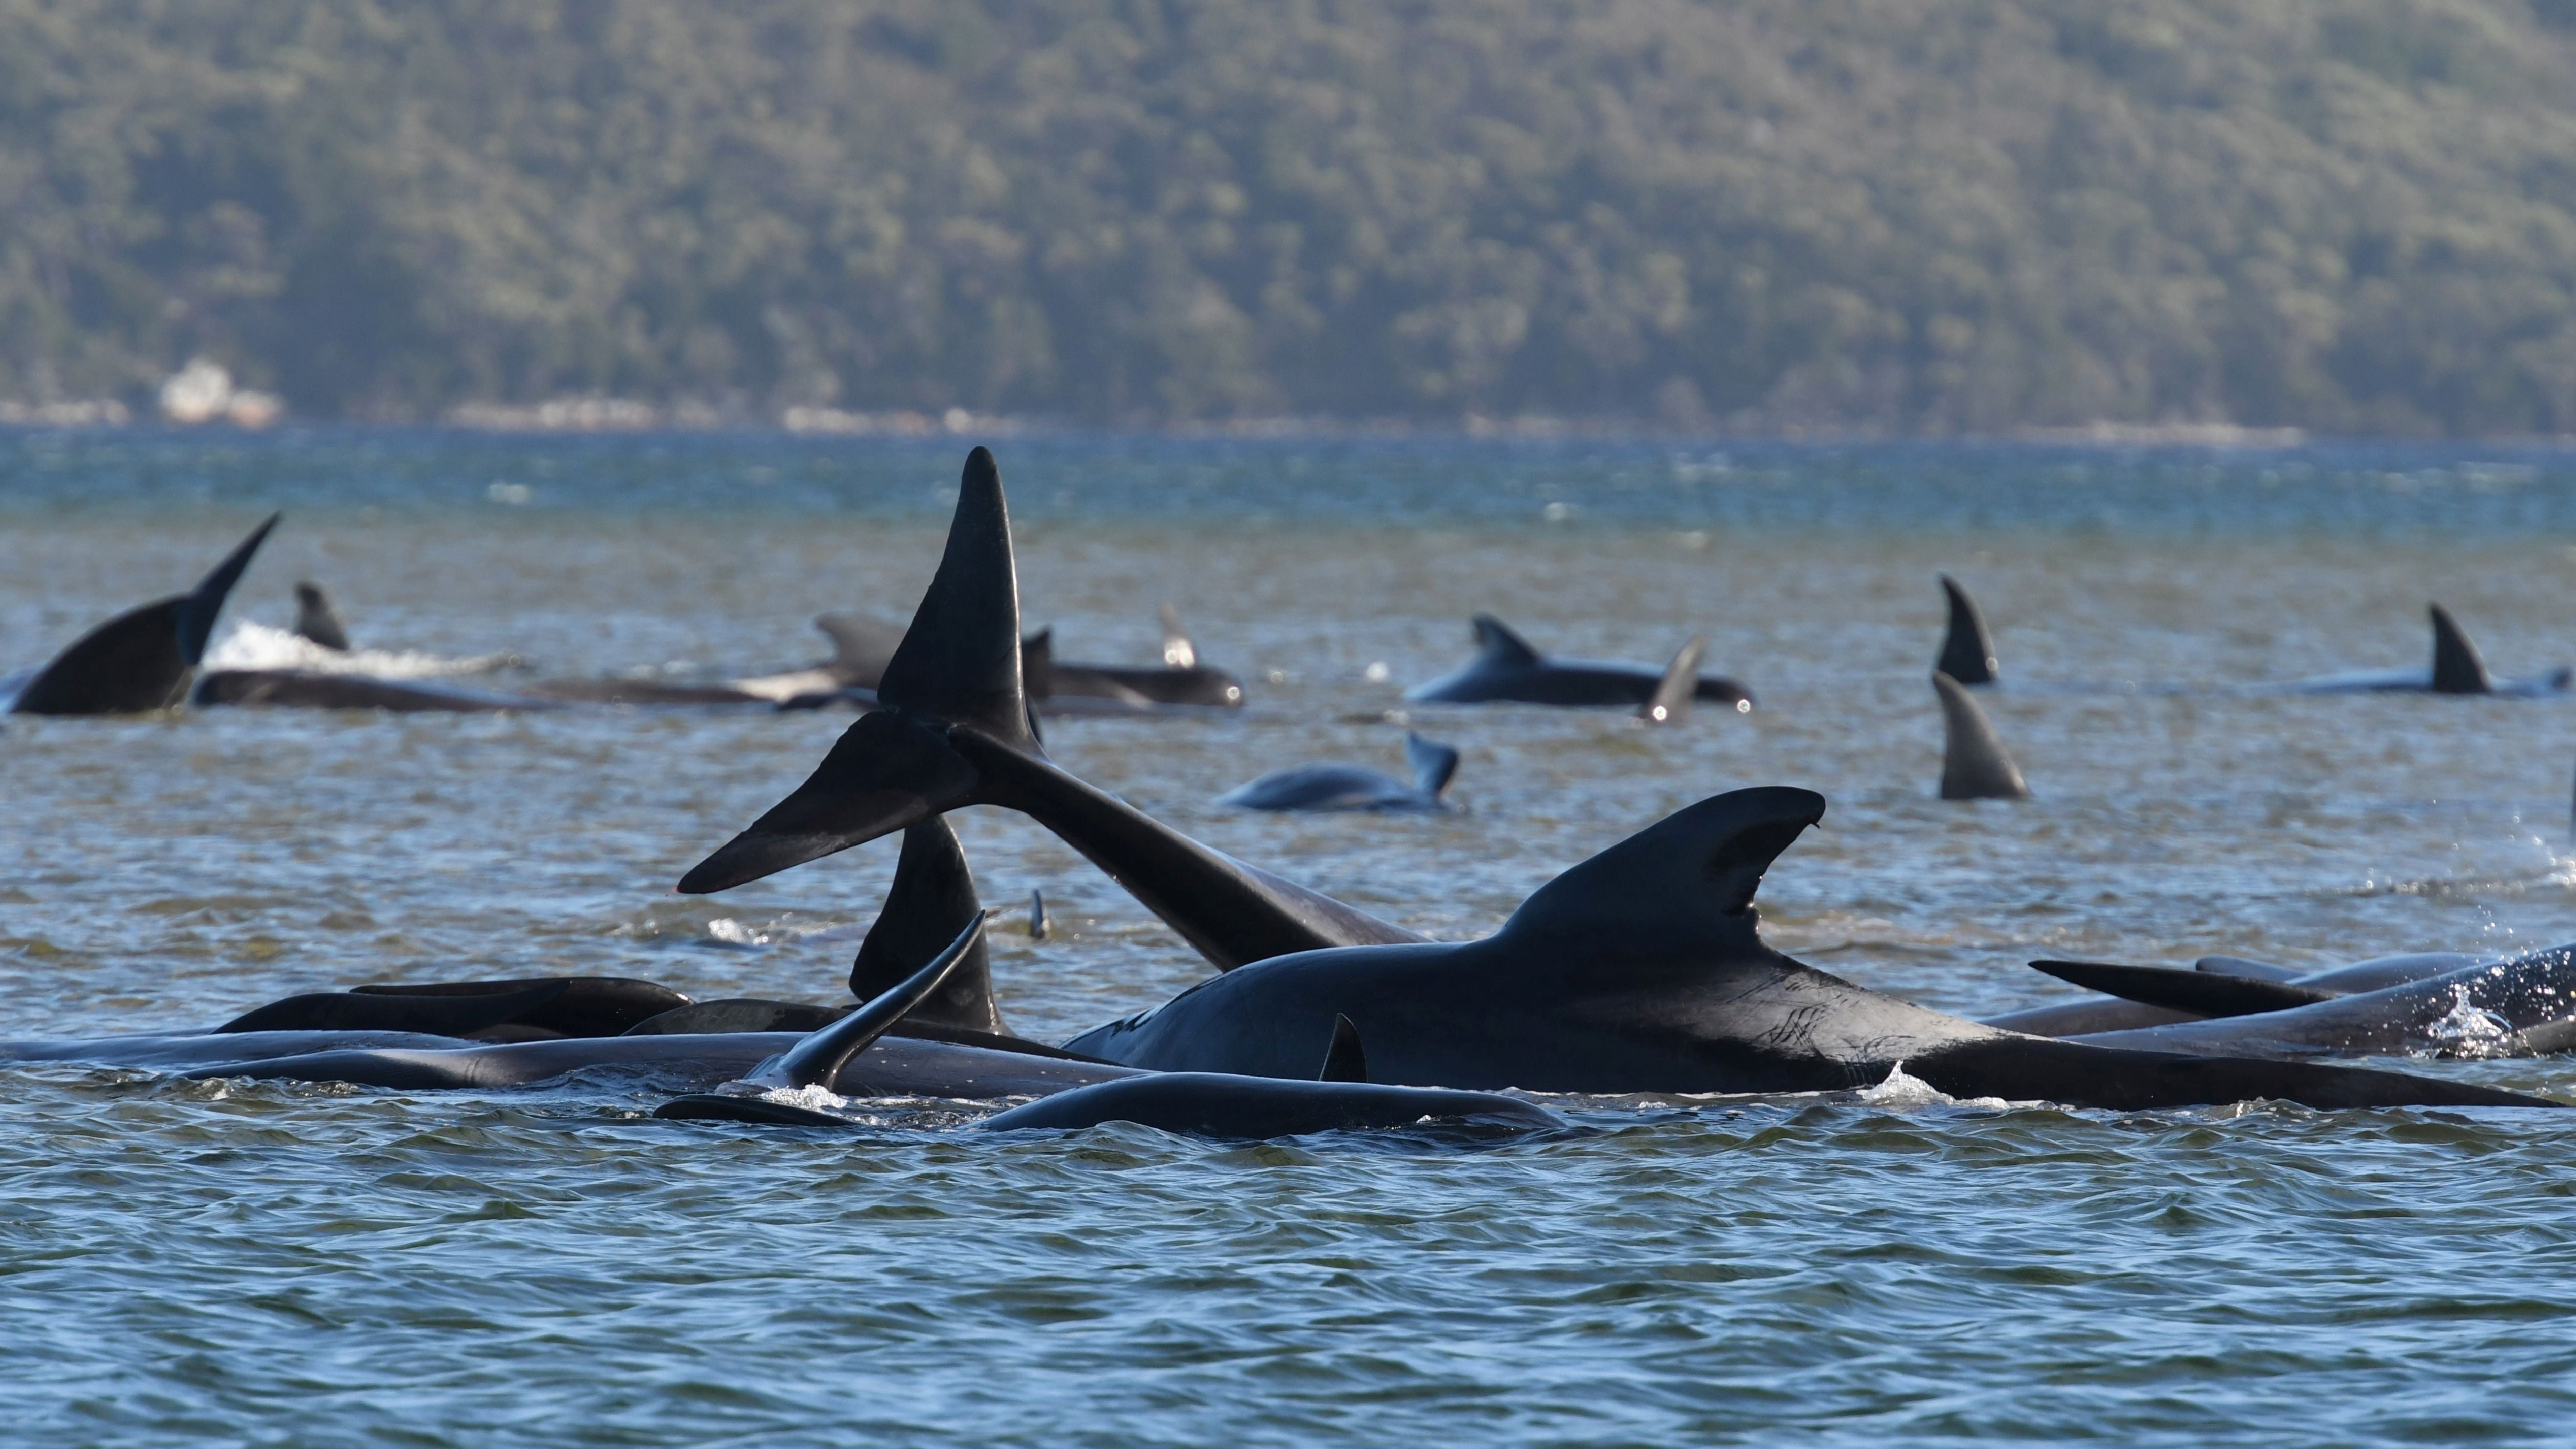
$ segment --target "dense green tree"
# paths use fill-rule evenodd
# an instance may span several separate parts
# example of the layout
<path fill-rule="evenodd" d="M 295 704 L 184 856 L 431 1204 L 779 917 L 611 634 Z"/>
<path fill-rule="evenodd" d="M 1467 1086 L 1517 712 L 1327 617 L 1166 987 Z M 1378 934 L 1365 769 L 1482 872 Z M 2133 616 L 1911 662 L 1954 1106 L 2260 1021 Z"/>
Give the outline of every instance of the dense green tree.
<path fill-rule="evenodd" d="M 0 0 L 0 398 L 140 394 L 201 352 L 312 415 L 423 417 L 459 402 L 602 392 L 766 415 L 785 405 L 990 409 L 1122 422 L 1289 414 L 1442 418 L 1532 412 L 1750 426 L 1982 431 L 2098 420 L 2204 420 L 2370 432 L 2576 432 L 2576 0 L 1019 0 L 715 5 L 679 0 Z"/>

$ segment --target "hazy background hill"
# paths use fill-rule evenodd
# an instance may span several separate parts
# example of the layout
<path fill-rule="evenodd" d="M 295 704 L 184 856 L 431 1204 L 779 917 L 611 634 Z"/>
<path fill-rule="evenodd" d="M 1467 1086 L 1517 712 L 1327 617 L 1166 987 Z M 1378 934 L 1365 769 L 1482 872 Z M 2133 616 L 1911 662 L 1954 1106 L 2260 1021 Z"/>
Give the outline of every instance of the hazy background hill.
<path fill-rule="evenodd" d="M 1708 425 L 1982 431 L 2111 420 L 2216 420 L 2361 432 L 2576 432 L 2576 0 L 1564 0 L 1308 3 L 1291 0 L 906 0 L 861 4 L 0 0 L 0 398 L 140 397 L 183 360 L 204 353 L 308 416 L 425 417 L 462 402 L 602 393 L 773 419 L 782 407 L 971 408 L 1117 422 L 1280 415 L 1425 418 L 1541 413 Z"/>

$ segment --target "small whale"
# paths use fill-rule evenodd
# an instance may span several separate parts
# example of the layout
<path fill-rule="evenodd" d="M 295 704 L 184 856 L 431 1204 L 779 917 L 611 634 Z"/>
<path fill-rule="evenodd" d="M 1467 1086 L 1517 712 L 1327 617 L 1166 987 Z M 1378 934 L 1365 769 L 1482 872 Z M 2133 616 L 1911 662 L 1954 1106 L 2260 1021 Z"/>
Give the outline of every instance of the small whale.
<path fill-rule="evenodd" d="M 64 716 L 145 713 L 172 708 L 183 702 L 228 595 L 282 515 L 271 514 L 190 592 L 137 607 L 90 630 L 16 689 L 6 708 L 15 713 Z"/>
<path fill-rule="evenodd" d="M 2357 671 L 2294 681 L 2283 687 L 2303 693 L 2408 692 L 2450 695 L 2487 695 L 2513 697 L 2539 697 L 2567 692 L 2576 673 L 2564 667 L 2536 677 L 2502 681 L 2492 677 L 2475 645 L 2442 604 L 2428 605 L 2434 641 L 2430 670 Z"/>
<path fill-rule="evenodd" d="M 1945 674 L 1964 686 L 1975 687 L 1996 682 L 2000 667 L 1984 617 L 1972 597 L 1947 573 L 1938 577 L 1947 600 L 1948 620 L 1942 648 L 1935 666 L 1937 672 Z"/>
<path fill-rule="evenodd" d="M 1944 718 L 1945 746 L 1939 797 L 1944 800 L 2027 799 L 2031 794 L 2019 769 L 1989 719 L 1959 681 L 1940 671 L 1931 676 Z"/>
<path fill-rule="evenodd" d="M 1653 699 L 1665 672 L 1640 663 L 1551 658 L 1542 654 L 1492 615 L 1479 613 L 1472 622 L 1479 654 L 1461 670 L 1406 691 L 1406 700 L 1447 703 L 1516 702 L 1566 706 L 1645 705 Z M 1727 703 L 1746 713 L 1752 708 L 1752 696 L 1741 684 L 1720 676 L 1697 676 L 1693 697 Z"/>
<path fill-rule="evenodd" d="M 1271 771 L 1217 798 L 1219 804 L 1264 811 L 1337 811 L 1438 810 L 1446 808 L 1441 797 L 1459 765 L 1459 751 L 1408 731 L 1405 750 L 1415 778 L 1410 784 L 1364 766 L 1312 764 Z"/>
<path fill-rule="evenodd" d="M 2547 1105 L 2536 1098 L 2385 1072 L 2266 1060 L 2118 1051 L 2003 1032 L 1882 996 L 1780 956 L 1759 941 L 1752 897 L 1771 861 L 1824 813 L 1820 795 L 1788 788 L 1738 790 L 1693 805 L 1558 876 L 1485 941 L 1435 944 L 1218 854 L 1066 775 L 1039 754 L 1020 686 L 1016 579 L 998 467 L 981 447 L 969 456 L 943 561 L 878 692 L 883 707 L 855 721 L 806 783 L 682 878 L 682 891 L 720 890 L 848 847 L 964 803 L 1001 804 L 1029 812 L 1103 867 L 1224 972 L 1154 1009 L 1073 1038 L 1065 1051 L 1151 1069 L 1302 1079 L 1341 1016 L 1365 1036 L 1371 1082 L 1429 1087 L 1558 1091 L 1808 1091 L 1870 1086 L 1904 1068 L 1944 1092 L 2131 1109 L 2276 1097 L 2314 1105 Z"/>

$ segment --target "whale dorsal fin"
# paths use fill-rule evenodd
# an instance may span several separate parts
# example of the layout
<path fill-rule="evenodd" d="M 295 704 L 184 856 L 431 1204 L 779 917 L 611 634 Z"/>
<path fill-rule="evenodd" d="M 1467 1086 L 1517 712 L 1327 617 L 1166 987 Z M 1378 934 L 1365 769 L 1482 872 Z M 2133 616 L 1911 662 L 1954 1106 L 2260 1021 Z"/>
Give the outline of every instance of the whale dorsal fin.
<path fill-rule="evenodd" d="M 1693 636 L 1673 657 L 1651 696 L 1639 708 L 1638 717 L 1650 723 L 1677 723 L 1688 719 L 1698 685 L 1698 669 L 1707 645 L 1704 636 Z"/>
<path fill-rule="evenodd" d="M 878 697 L 886 704 L 977 729 L 1004 742 L 1034 749 L 1022 676 L 1019 601 L 1008 513 L 997 464 L 989 450 L 979 446 L 969 454 L 961 478 L 959 497 L 939 569 L 878 684 Z"/>
<path fill-rule="evenodd" d="M 2248 1015 L 2299 1007 L 2337 998 L 2344 993 L 2312 987 L 2188 969 L 2048 960 L 2030 961 L 2031 968 L 2081 987 L 2134 1002 L 2215 1018 Z"/>
<path fill-rule="evenodd" d="M 830 641 L 834 651 L 830 666 L 846 684 L 873 689 L 902 641 L 904 629 L 880 620 L 852 614 L 831 613 L 818 616 L 813 623 Z"/>
<path fill-rule="evenodd" d="M 1493 615 L 1480 613 L 1474 616 L 1472 624 L 1482 663 L 1489 665 L 1519 667 L 1534 667 L 1541 663 L 1542 657 L 1537 650 Z"/>
<path fill-rule="evenodd" d="M 298 606 L 293 633 L 324 649 L 348 653 L 350 644 L 344 623 L 329 597 L 317 583 L 301 580 L 295 587 Z"/>
<path fill-rule="evenodd" d="M 985 921 L 980 909 L 963 930 L 922 967 L 854 1011 L 810 1035 L 745 1079 L 762 1086 L 829 1087 L 843 1065 L 878 1039 L 938 989 L 947 976 L 981 944 Z"/>
<path fill-rule="evenodd" d="M 1995 681 L 1999 666 L 1987 626 L 1975 601 L 1952 577 L 1945 574 L 1939 577 L 1948 603 L 1948 626 L 1936 669 L 1969 687 Z"/>
<path fill-rule="evenodd" d="M 2479 652 L 2446 609 L 2437 603 L 2429 605 L 2433 634 L 2433 657 L 2431 691 L 2440 694 L 2483 694 L 2492 692 L 2492 684 Z"/>
<path fill-rule="evenodd" d="M 1369 1079 L 1364 1050 L 1358 1031 L 1347 1015 L 1336 1014 L 1332 1038 L 1316 1080 L 1324 1082 L 1367 1083 Z"/>
<path fill-rule="evenodd" d="M 1027 695 L 1033 699 L 1046 698 L 1053 693 L 1052 625 L 1025 636 L 1021 647 L 1023 684 Z"/>
<path fill-rule="evenodd" d="M 1461 758 L 1456 748 L 1428 740 L 1415 732 L 1408 731 L 1406 738 L 1407 761 L 1414 773 L 1416 790 L 1427 799 L 1438 800 L 1453 777 Z"/>
<path fill-rule="evenodd" d="M 43 715 L 85 715 L 145 712 L 172 707 L 184 698 L 189 679 L 201 659 L 228 594 L 281 516 L 273 513 L 190 592 L 134 608 L 92 629 L 54 658 L 23 688 L 9 708 L 18 712 Z"/>
<path fill-rule="evenodd" d="M 961 844 L 942 816 L 934 816 L 905 829 L 896 872 L 884 904 L 857 953 L 848 979 L 853 994 L 864 1002 L 891 990 L 983 912 Z M 988 946 L 980 936 L 937 991 L 909 1012 L 910 1019 L 998 1034 L 1006 1033 L 992 990 Z"/>
<path fill-rule="evenodd" d="M 1825 813 L 1824 796 L 1792 787 L 1759 787 L 1728 792 L 1691 805 L 1560 874 L 1528 898 L 1497 935 L 1575 936 L 1594 943 L 1638 938 L 1651 946 L 1676 933 L 1699 938 L 1730 931 L 1749 932 L 1756 921 L 1751 902 L 1770 863 Z"/>
<path fill-rule="evenodd" d="M 1183 628 L 1176 608 L 1167 601 L 1158 607 L 1163 636 L 1163 658 L 1166 669 L 1191 669 L 1197 666 L 1198 659 L 1194 644 Z"/>
<path fill-rule="evenodd" d="M 1945 753 L 1939 795 L 1946 800 L 2029 798 L 2030 792 L 2022 775 L 1985 713 L 1954 678 L 1937 671 L 1932 678 L 1942 709 L 1945 728 Z"/>

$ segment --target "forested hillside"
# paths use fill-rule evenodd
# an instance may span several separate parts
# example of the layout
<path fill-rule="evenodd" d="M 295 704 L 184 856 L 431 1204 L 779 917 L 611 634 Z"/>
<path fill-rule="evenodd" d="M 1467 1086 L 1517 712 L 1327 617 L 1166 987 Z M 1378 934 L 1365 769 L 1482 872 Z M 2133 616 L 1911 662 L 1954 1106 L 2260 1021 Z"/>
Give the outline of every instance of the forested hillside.
<path fill-rule="evenodd" d="M 460 403 L 603 394 L 771 419 L 787 406 L 988 410 L 1122 423 L 1284 415 L 1430 419 L 1534 413 L 1707 425 L 1986 432 L 2103 420 L 2195 420 L 2361 432 L 2576 432 L 2576 0 L 903 0 L 735 5 L 693 0 L 0 0 L 0 398 L 144 397 L 177 364 L 203 353 L 308 417 L 431 418 Z"/>

